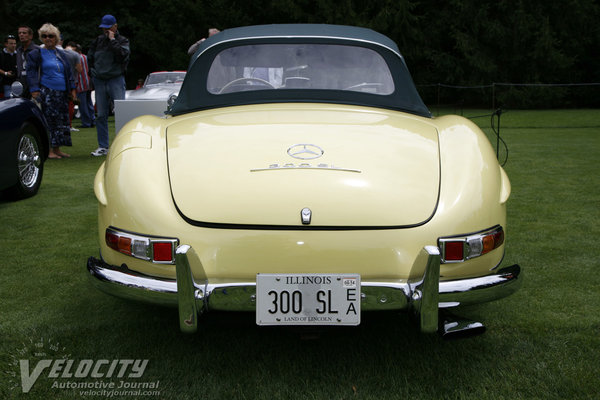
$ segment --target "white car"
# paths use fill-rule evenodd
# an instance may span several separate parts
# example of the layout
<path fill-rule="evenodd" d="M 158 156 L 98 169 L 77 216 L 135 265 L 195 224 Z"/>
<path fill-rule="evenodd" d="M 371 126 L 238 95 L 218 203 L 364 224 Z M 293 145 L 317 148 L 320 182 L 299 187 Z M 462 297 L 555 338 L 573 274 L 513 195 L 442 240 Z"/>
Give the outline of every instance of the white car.
<path fill-rule="evenodd" d="M 166 110 L 167 110 L 169 98 L 178 94 L 186 74 L 186 71 L 162 71 L 149 74 L 146 78 L 142 88 L 135 90 L 130 90 L 126 91 L 125 100 L 115 100 L 115 127 L 117 134 L 125 123 L 141 115 L 149 115 L 164 116 Z"/>
<path fill-rule="evenodd" d="M 167 100 L 172 95 L 177 95 L 180 89 L 186 74 L 186 71 L 162 71 L 151 73 L 147 76 L 141 89 L 126 91 L 125 99 L 130 100 L 138 99 L 141 100 Z"/>

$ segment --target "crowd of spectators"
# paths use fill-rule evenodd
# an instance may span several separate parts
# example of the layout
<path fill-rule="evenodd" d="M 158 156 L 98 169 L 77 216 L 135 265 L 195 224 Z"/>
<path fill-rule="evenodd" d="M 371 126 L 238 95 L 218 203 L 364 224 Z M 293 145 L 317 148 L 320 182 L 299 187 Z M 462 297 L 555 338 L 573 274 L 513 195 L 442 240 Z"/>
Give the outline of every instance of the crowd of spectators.
<path fill-rule="evenodd" d="M 13 84 L 17 80 L 22 86 L 22 97 L 36 101 L 46 118 L 51 136 L 51 147 L 49 158 L 56 159 L 71 157 L 59 147 L 72 145 L 70 133 L 83 128 L 96 127 L 98 147 L 90 153 L 94 156 L 103 156 L 107 154 L 109 146 L 108 115 L 115 100 L 125 99 L 125 74 L 130 56 L 129 40 L 119 33 L 116 18 L 108 13 L 102 17 L 99 27 L 103 32 L 92 41 L 87 54 L 83 54 L 81 45 L 71 40 L 63 48 L 63 38 L 58 27 L 46 22 L 37 31 L 41 46 L 34 42 L 34 30 L 26 25 L 18 26 L 18 38 L 10 34 L 4 37 L 4 47 L 0 53 L 0 97 L 10 98 Z M 72 123 L 76 103 L 78 106 L 82 125 L 73 128 Z M 193 55 L 205 38 L 201 38 L 188 49 L 188 54 Z M 209 37 L 219 32 L 215 27 L 208 30 Z M 95 91 L 95 105 L 92 101 L 92 91 Z M 142 86 L 144 80 L 140 80 L 136 89 Z"/>
<path fill-rule="evenodd" d="M 91 44 L 87 55 L 82 53 L 82 46 L 74 42 L 69 42 L 64 48 L 59 28 L 49 23 L 42 25 L 37 31 L 41 46 L 34 42 L 34 30 L 25 24 L 18 27 L 18 39 L 10 34 L 4 37 L 4 47 L 0 53 L 0 80 L 1 84 L 0 97 L 10 97 L 12 84 L 17 81 L 24 87 L 21 96 L 37 102 L 46 118 L 51 138 L 51 147 L 49 158 L 58 159 L 71 157 L 61 150 L 60 146 L 71 146 L 71 132 L 79 130 L 72 126 L 74 105 L 78 103 L 81 119 L 81 128 L 97 127 L 98 148 L 90 153 L 94 156 L 103 156 L 107 154 L 109 145 L 108 124 L 109 106 L 115 100 L 125 99 L 125 73 L 130 57 L 129 40 L 118 33 L 116 17 L 109 15 L 104 15 L 99 26 L 103 31 Z M 95 90 L 95 106 L 92 104 L 91 90 Z"/>

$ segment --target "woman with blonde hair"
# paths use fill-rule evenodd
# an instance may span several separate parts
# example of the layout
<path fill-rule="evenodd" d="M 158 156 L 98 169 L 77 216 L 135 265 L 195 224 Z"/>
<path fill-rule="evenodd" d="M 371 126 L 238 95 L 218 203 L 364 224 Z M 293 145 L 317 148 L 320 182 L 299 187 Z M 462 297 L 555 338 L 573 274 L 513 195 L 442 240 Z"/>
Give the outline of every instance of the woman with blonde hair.
<path fill-rule="evenodd" d="M 38 31 L 39 37 L 45 47 L 29 52 L 27 56 L 27 78 L 32 98 L 41 102 L 42 110 L 48 124 L 51 136 L 51 148 L 49 154 L 49 158 L 57 159 L 70 157 L 70 155 L 61 151 L 59 146 L 71 146 L 70 125 L 68 109 L 69 96 L 76 97 L 76 87 L 73 78 L 70 65 L 63 49 L 57 47 L 60 37 L 60 32 L 56 26 L 46 22 Z"/>

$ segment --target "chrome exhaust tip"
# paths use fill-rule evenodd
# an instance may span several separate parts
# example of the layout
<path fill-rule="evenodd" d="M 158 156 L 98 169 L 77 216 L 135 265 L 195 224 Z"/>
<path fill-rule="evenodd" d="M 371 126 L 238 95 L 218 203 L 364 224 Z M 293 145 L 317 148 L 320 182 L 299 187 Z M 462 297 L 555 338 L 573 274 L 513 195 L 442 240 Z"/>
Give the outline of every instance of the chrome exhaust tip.
<path fill-rule="evenodd" d="M 442 338 L 450 340 L 453 339 L 462 339 L 479 335 L 484 333 L 486 329 L 484 325 L 480 322 L 470 320 L 458 317 L 446 311 L 444 312 L 440 312 L 440 319 L 439 317 L 440 325 L 439 332 Z"/>

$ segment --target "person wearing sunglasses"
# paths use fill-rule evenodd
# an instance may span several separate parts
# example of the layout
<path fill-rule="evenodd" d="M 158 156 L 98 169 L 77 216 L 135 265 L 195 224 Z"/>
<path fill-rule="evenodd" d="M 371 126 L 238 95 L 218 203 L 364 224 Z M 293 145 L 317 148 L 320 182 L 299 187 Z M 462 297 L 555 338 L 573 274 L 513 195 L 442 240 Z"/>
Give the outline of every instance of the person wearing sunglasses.
<path fill-rule="evenodd" d="M 47 122 L 51 136 L 51 148 L 49 154 L 49 158 L 57 159 L 70 157 L 70 155 L 61 151 L 60 146 L 71 146 L 70 125 L 68 109 L 69 96 L 76 97 L 76 87 L 71 68 L 64 50 L 58 47 L 60 32 L 56 26 L 46 22 L 38 31 L 40 40 L 44 43 L 44 48 L 36 49 L 27 54 L 27 78 L 32 98 L 40 102 L 42 110 Z"/>

